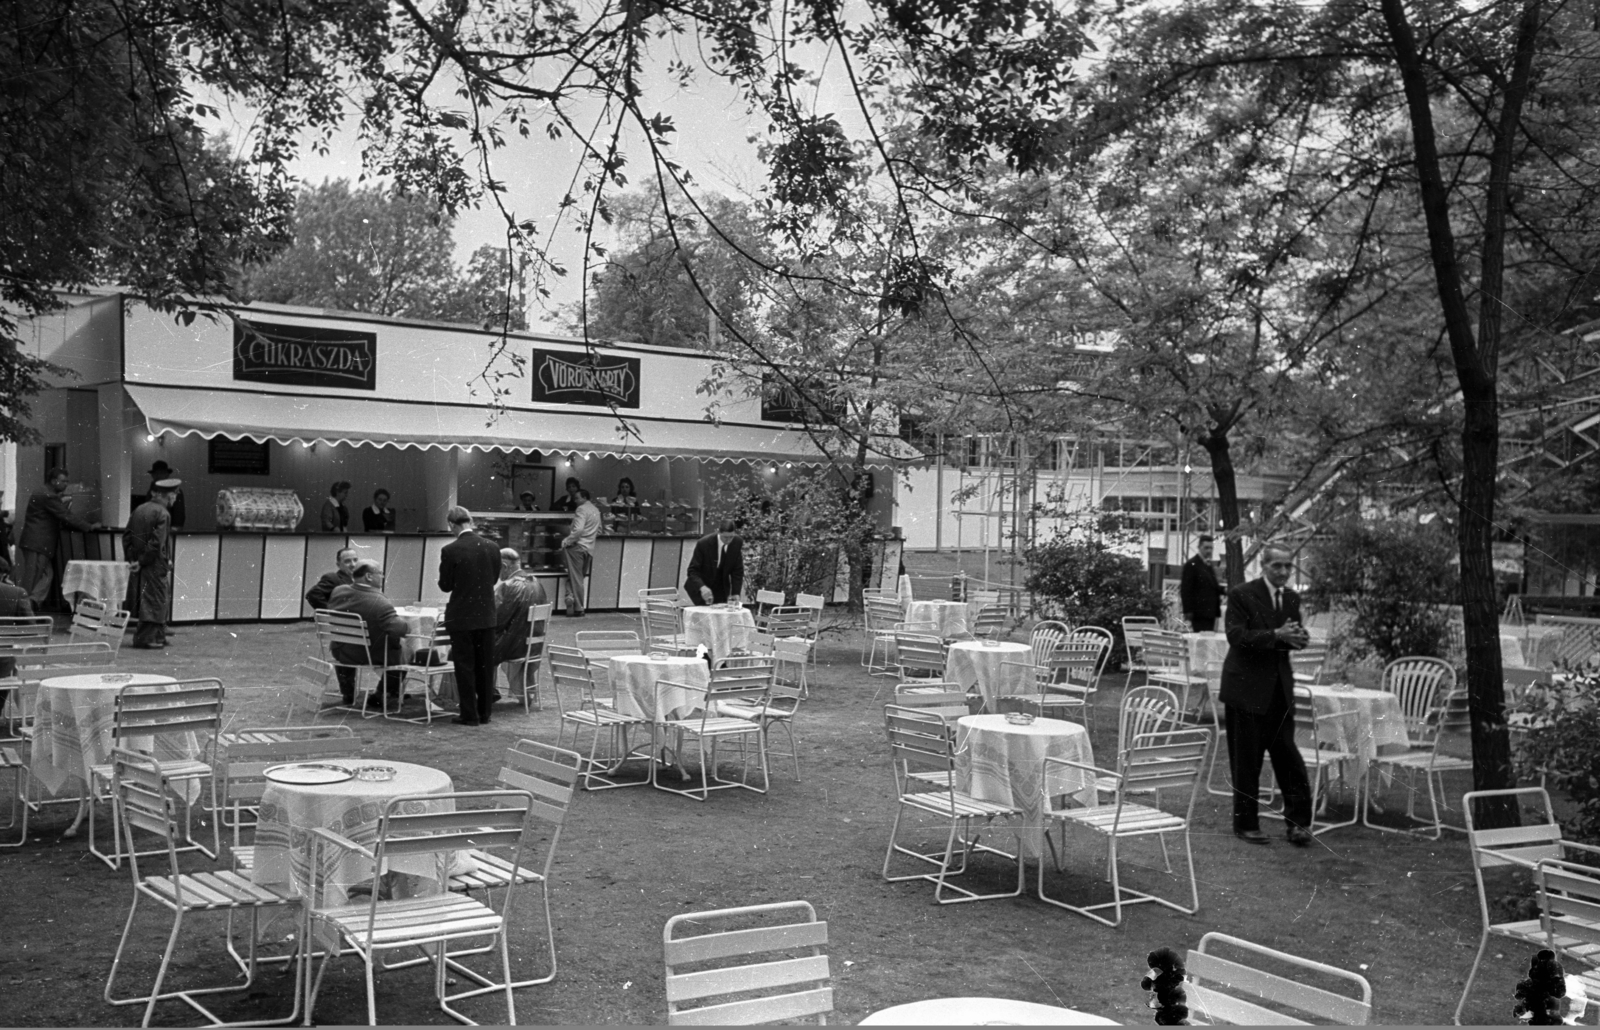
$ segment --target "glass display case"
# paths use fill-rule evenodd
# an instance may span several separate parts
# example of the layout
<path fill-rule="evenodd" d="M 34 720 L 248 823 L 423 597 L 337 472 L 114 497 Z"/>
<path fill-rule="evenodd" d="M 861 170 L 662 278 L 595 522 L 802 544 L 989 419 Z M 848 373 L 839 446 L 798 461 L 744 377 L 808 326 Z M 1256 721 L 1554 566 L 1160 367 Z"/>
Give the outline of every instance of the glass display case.
<path fill-rule="evenodd" d="M 562 572 L 565 568 L 561 554 L 561 542 L 570 530 L 572 516 L 565 513 L 535 512 L 473 512 L 474 522 L 480 535 L 492 540 L 501 548 L 510 547 L 520 552 L 524 567 L 536 572 Z"/>
<path fill-rule="evenodd" d="M 636 536 L 676 536 L 699 535 L 701 531 L 701 509 L 686 506 L 640 501 L 636 504 L 628 506 L 613 504 L 604 509 L 605 523 L 604 532 L 615 535 Z"/>

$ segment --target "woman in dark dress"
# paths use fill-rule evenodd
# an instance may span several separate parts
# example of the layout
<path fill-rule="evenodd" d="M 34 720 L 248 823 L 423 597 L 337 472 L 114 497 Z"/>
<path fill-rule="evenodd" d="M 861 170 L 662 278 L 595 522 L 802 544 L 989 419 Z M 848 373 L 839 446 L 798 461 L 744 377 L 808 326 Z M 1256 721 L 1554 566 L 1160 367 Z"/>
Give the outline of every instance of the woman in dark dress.
<path fill-rule="evenodd" d="M 389 505 L 391 495 L 386 489 L 380 488 L 374 493 L 372 506 L 364 507 L 362 513 L 363 529 L 367 532 L 392 532 L 395 527 L 395 512 Z"/>

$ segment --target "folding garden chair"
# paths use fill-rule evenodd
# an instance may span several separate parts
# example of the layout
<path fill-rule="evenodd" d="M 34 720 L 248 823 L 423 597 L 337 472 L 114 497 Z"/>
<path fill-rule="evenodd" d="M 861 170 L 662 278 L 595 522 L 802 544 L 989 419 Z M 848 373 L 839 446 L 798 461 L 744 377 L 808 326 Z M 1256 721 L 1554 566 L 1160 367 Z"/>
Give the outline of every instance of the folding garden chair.
<path fill-rule="evenodd" d="M 1438 839 L 1444 829 L 1465 830 L 1443 823 L 1439 808 L 1449 809 L 1443 783 L 1444 774 L 1452 772 L 1472 773 L 1471 716 L 1467 691 L 1452 690 L 1412 729 L 1408 726 L 1412 747 L 1402 754 L 1380 754 L 1369 760 L 1361 817 L 1362 825 L 1387 832 L 1425 832 L 1417 830 L 1388 827 L 1370 821 L 1371 799 L 1374 788 L 1373 773 L 1404 771 L 1407 775 L 1408 790 L 1406 815 L 1411 821 L 1431 825 L 1430 839 Z M 1430 820 L 1422 820 L 1415 815 L 1416 790 L 1415 779 L 1419 772 L 1425 780 L 1430 806 Z"/>
<path fill-rule="evenodd" d="M 874 675 L 887 675 L 895 672 L 889 661 L 894 641 L 895 627 L 904 619 L 904 608 L 900 599 L 892 596 L 869 597 L 864 600 L 863 625 L 864 633 L 861 652 L 861 665 Z"/>
<path fill-rule="evenodd" d="M 922 879 L 935 884 L 935 902 L 945 904 L 1019 896 L 1024 888 L 1024 864 L 1018 825 L 1021 809 L 979 800 L 955 789 L 955 744 L 943 718 L 932 712 L 891 705 L 885 707 L 885 721 L 896 790 L 896 809 L 881 875 L 888 883 Z M 950 882 L 950 878 L 963 875 L 973 853 L 994 854 L 1017 864 L 1014 890 L 982 894 Z M 931 816 L 948 827 L 943 852 L 921 852 L 898 843 L 902 822 L 908 813 Z M 999 828 L 999 822 L 1014 839 L 1014 854 L 982 843 L 983 831 Z M 935 870 L 891 875 L 892 862 L 898 854 L 916 863 L 933 866 Z M 947 890 L 959 896 L 946 898 Z"/>
<path fill-rule="evenodd" d="M 1143 649 L 1143 636 L 1146 631 L 1160 629 L 1160 620 L 1152 616 L 1125 616 L 1121 621 L 1127 658 L 1127 667 L 1130 674 L 1137 672 L 1149 673 L 1149 666 L 1145 659 Z"/>
<path fill-rule="evenodd" d="M 1367 1025 L 1371 1019 L 1371 988 L 1364 976 L 1220 933 L 1204 934 L 1197 949 L 1188 950 L 1185 964 L 1190 981 L 1186 998 L 1192 1014 L 1208 1023 L 1267 1026 L 1314 1022 L 1342 1025 Z"/>
<path fill-rule="evenodd" d="M 582 650 L 551 644 L 548 649 L 551 678 L 561 711 L 557 744 L 561 744 L 569 727 L 573 733 L 573 748 L 580 747 L 579 734 L 586 729 L 591 733 L 591 741 L 583 767 L 583 785 L 588 791 L 643 785 L 651 781 L 619 782 L 610 778 L 626 760 L 636 757 L 652 759 L 652 754 L 638 755 L 636 747 L 629 747 L 627 736 L 630 729 L 650 726 L 644 718 L 618 713 L 610 703 L 603 704 L 597 697 L 591 664 Z M 602 759 L 599 749 L 602 735 L 608 738 L 607 754 Z"/>
<path fill-rule="evenodd" d="M 773 674 L 769 691 L 764 701 L 752 702 L 727 701 L 720 705 L 721 714 L 761 721 L 765 743 L 770 748 L 772 727 L 781 726 L 790 741 L 790 752 L 769 751 L 768 756 L 792 757 L 797 783 L 800 779 L 798 751 L 794 730 L 794 724 L 803 695 L 803 688 L 796 683 L 780 681 L 777 675 L 778 663 L 771 658 Z M 759 670 L 769 658 L 732 658 L 724 660 L 725 665 Z M 803 676 L 804 665 L 802 660 L 801 668 Z"/>
<path fill-rule="evenodd" d="M 529 606 L 528 631 L 523 658 L 520 667 L 520 683 L 513 684 L 508 681 L 508 688 L 518 690 L 526 714 L 543 707 L 538 692 L 549 623 L 553 609 L 552 603 Z"/>
<path fill-rule="evenodd" d="M 668 919 L 663 932 L 667 1025 L 746 1025 L 775 1022 L 792 1023 L 814 1015 L 820 1024 L 834 1007 L 828 958 L 824 950 L 828 942 L 828 923 L 817 920 L 813 907 L 803 900 L 679 914 Z M 710 926 L 727 927 L 690 935 L 683 931 Z M 800 915 L 775 922 L 766 917 Z"/>
<path fill-rule="evenodd" d="M 86 598 L 78 603 L 69 628 L 69 641 L 77 643 L 105 642 L 110 646 L 113 658 L 118 654 L 132 616 L 127 610 L 111 608 L 99 600 Z"/>
<path fill-rule="evenodd" d="M 946 655 L 944 642 L 938 637 L 936 632 L 919 632 L 898 628 L 894 633 L 894 643 L 896 651 L 896 665 L 901 679 L 921 678 L 942 679 L 946 670 Z"/>
<path fill-rule="evenodd" d="M 679 763 L 683 762 L 686 739 L 697 744 L 701 777 L 699 788 L 674 787 L 660 779 L 660 762 L 651 763 L 651 783 L 658 789 L 705 801 L 712 790 L 739 788 L 765 794 L 769 787 L 765 721 L 723 713 L 729 711 L 764 710 L 773 686 L 774 669 L 771 659 L 750 658 L 725 660 L 711 670 L 710 681 L 705 687 L 686 683 L 662 682 L 696 696 L 689 714 L 661 722 L 662 731 L 674 733 Z M 717 771 L 717 745 L 736 741 L 740 744 L 742 765 L 740 780 L 723 779 Z M 751 737 L 759 760 L 762 784 L 759 788 L 750 783 L 749 760 Z"/>

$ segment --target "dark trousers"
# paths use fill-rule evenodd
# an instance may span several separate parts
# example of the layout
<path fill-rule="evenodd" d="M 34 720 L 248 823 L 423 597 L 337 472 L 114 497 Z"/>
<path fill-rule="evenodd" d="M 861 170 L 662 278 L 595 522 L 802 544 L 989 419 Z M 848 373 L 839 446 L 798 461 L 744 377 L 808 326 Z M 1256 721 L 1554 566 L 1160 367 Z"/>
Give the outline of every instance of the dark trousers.
<path fill-rule="evenodd" d="M 137 599 L 138 626 L 134 638 L 134 644 L 152 645 L 165 643 L 165 622 L 169 595 L 168 570 L 163 562 L 140 567 L 134 575 L 137 584 L 131 589 Z"/>
<path fill-rule="evenodd" d="M 346 666 L 335 666 L 335 673 L 343 701 L 347 704 L 354 704 L 357 669 Z M 396 670 L 385 673 L 385 689 L 391 699 L 396 701 L 400 698 L 404 680 L 404 671 Z"/>
<path fill-rule="evenodd" d="M 1212 632 L 1215 630 L 1216 616 L 1205 616 L 1189 615 L 1188 619 L 1191 624 L 1192 631 L 1197 633 L 1204 632 Z"/>
<path fill-rule="evenodd" d="M 490 722 L 491 702 L 495 688 L 494 641 L 494 627 L 466 631 L 451 631 L 451 655 L 455 671 L 460 717 L 469 721 Z"/>
<path fill-rule="evenodd" d="M 1294 740 L 1294 725 L 1287 702 L 1279 692 L 1266 713 L 1252 713 L 1233 705 L 1225 705 L 1225 724 L 1233 789 L 1233 827 L 1235 831 L 1258 830 L 1258 789 L 1264 751 L 1270 758 L 1277 783 L 1284 796 L 1285 816 L 1289 824 L 1309 829 L 1312 820 L 1310 787 L 1304 764 Z"/>

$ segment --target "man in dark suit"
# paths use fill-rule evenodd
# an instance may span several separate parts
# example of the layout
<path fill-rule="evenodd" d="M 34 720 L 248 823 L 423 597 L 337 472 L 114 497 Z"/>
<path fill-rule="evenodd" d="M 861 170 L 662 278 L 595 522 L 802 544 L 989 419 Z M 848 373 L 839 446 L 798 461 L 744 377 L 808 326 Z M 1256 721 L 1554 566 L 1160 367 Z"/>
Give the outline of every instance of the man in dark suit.
<path fill-rule="evenodd" d="M 65 469 L 53 468 L 46 473 L 46 489 L 32 494 L 25 507 L 16 556 L 17 584 L 28 592 L 36 609 L 50 598 L 55 575 L 55 559 L 61 530 L 65 528 L 85 533 L 101 528 L 98 523 L 91 523 L 73 514 L 62 496 L 68 486 L 69 474 Z"/>
<path fill-rule="evenodd" d="M 0 557 L 0 617 L 32 617 L 34 613 L 29 596 L 25 590 L 9 582 L 12 568 L 9 560 Z M 15 659 L 3 657 L 0 661 L 0 677 L 9 677 L 15 674 Z M 0 688 L 0 715 L 4 712 L 6 702 L 12 691 L 7 689 Z"/>
<path fill-rule="evenodd" d="M 459 702 L 459 714 L 452 722 L 465 725 L 488 724 L 491 706 L 498 696 L 495 687 L 494 643 L 496 619 L 495 587 L 501 572 L 500 550 L 494 543 L 476 534 L 471 513 L 461 506 L 451 506 L 446 519 L 457 538 L 441 552 L 439 588 L 450 594 L 444 617 L 449 634 Z"/>
<path fill-rule="evenodd" d="M 181 482 L 167 478 L 153 485 L 148 499 L 131 514 L 124 535 L 124 550 L 127 560 L 133 565 L 137 583 L 129 588 L 136 600 L 137 627 L 131 647 L 143 649 L 158 649 L 167 647 L 165 627 L 166 612 L 170 599 L 168 577 L 171 571 L 170 552 L 170 505 Z"/>
<path fill-rule="evenodd" d="M 1308 645 L 1309 635 L 1300 623 L 1299 595 L 1286 586 L 1294 565 L 1288 549 L 1268 544 L 1261 553 L 1263 576 L 1233 589 L 1228 596 L 1226 631 L 1230 646 L 1222 670 L 1219 698 L 1224 705 L 1233 795 L 1233 825 L 1235 834 L 1253 845 L 1269 843 L 1259 827 L 1257 794 L 1263 753 L 1269 754 L 1278 785 L 1284 795 L 1287 839 L 1300 847 L 1311 843 L 1311 793 L 1305 768 L 1294 740 L 1293 709 L 1293 672 L 1289 654 Z"/>
<path fill-rule="evenodd" d="M 1198 537 L 1196 552 L 1182 567 L 1180 586 L 1181 609 L 1190 622 L 1194 632 L 1213 632 L 1217 618 L 1221 612 L 1221 600 L 1225 593 L 1220 585 L 1210 559 L 1214 539 L 1209 533 Z"/>
<path fill-rule="evenodd" d="M 695 604 L 723 603 L 741 595 L 744 575 L 741 538 L 737 535 L 735 522 L 723 520 L 716 533 L 705 535 L 696 542 L 688 568 L 684 587 Z"/>
<path fill-rule="evenodd" d="M 348 585 L 353 582 L 352 572 L 357 562 L 357 553 L 355 549 L 347 547 L 339 550 L 336 554 L 336 569 L 323 573 L 318 581 L 305 595 L 305 600 L 313 610 L 328 609 L 330 599 L 335 589 L 342 585 Z"/>
<path fill-rule="evenodd" d="M 358 613 L 367 627 L 368 648 L 365 654 L 358 645 L 335 643 L 332 648 L 334 660 L 352 665 L 385 665 L 390 671 L 386 672 L 385 683 L 390 709 L 399 709 L 405 673 L 397 668 L 404 660 L 401 644 L 409 626 L 397 613 L 393 605 L 382 592 L 384 573 L 382 567 L 372 559 L 362 559 L 354 564 L 351 583 L 336 586 L 326 606 L 334 611 Z M 343 701 L 346 706 L 354 704 L 356 669 L 336 665 L 336 672 Z"/>

